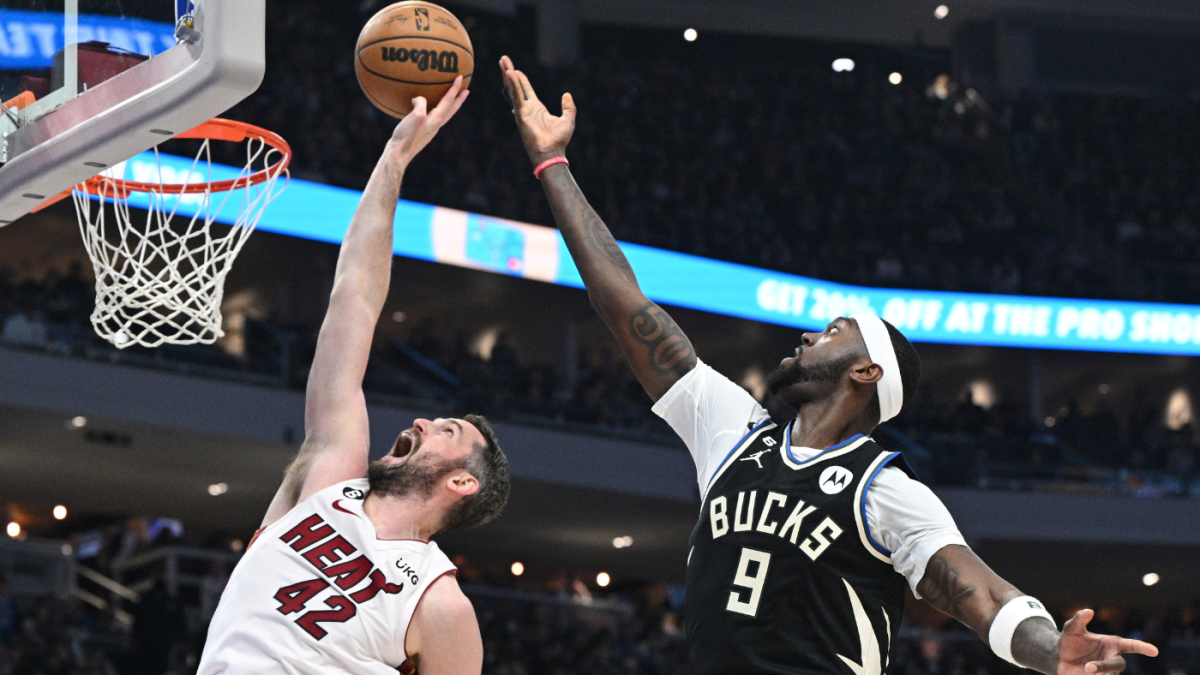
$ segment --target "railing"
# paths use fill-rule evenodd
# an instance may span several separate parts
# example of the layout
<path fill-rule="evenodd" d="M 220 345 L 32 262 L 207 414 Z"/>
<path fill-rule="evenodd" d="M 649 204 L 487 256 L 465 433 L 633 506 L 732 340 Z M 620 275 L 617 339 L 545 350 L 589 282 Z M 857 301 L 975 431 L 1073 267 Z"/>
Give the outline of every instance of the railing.
<path fill-rule="evenodd" d="M 194 590 L 203 593 L 210 579 L 220 577 L 224 578 L 240 558 L 239 554 L 229 552 L 178 546 L 169 546 L 152 550 L 112 564 L 115 581 L 137 592 L 145 592 L 159 582 L 163 583 L 168 594 L 172 597 L 178 597 L 182 592 Z"/>

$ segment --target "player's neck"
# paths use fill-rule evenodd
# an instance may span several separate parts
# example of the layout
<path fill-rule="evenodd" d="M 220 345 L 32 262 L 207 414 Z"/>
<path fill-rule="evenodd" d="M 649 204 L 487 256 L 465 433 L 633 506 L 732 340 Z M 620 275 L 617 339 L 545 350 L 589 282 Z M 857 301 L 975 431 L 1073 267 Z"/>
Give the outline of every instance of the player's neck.
<path fill-rule="evenodd" d="M 440 525 L 444 509 L 436 499 L 422 499 L 410 496 L 404 497 L 382 497 L 375 494 L 368 494 L 363 504 L 363 511 L 374 526 L 377 540 L 410 540 L 429 541 Z"/>
<path fill-rule="evenodd" d="M 829 397 L 820 400 L 807 402 L 801 405 L 797 416 L 800 421 L 799 425 L 792 425 L 791 445 L 821 449 L 827 448 L 841 443 L 859 434 L 869 434 L 875 425 L 862 410 L 862 404 L 852 393 L 840 391 Z"/>

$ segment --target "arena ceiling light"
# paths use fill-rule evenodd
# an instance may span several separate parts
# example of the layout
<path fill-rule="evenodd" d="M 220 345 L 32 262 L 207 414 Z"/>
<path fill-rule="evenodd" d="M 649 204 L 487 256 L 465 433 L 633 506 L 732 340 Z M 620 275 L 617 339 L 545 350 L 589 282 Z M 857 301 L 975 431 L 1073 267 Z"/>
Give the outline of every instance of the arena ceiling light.
<path fill-rule="evenodd" d="M 75 416 L 70 422 L 71 426 L 75 428 L 81 428 L 87 425 L 87 418 L 83 416 Z"/>
<path fill-rule="evenodd" d="M 895 85 L 899 85 L 903 81 L 903 77 L 901 73 L 897 72 L 894 72 L 890 74 L 888 79 L 891 84 Z"/>
<path fill-rule="evenodd" d="M 225 494 L 228 490 L 228 485 L 225 483 L 216 483 L 208 486 L 208 493 L 212 496 L 219 496 Z"/>
<path fill-rule="evenodd" d="M 614 547 L 618 549 L 627 548 L 633 545 L 633 538 L 630 536 L 623 536 L 614 538 L 612 543 Z"/>
<path fill-rule="evenodd" d="M 1156 573 L 1148 573 L 1142 577 L 1142 581 L 1145 586 L 1152 586 L 1156 584 L 1160 581 L 1160 576 Z"/>
<path fill-rule="evenodd" d="M 849 58 L 838 58 L 832 62 L 832 69 L 836 72 L 850 72 L 854 70 L 855 66 L 855 62 Z"/>
<path fill-rule="evenodd" d="M 520 562 L 514 562 L 511 567 L 511 573 L 515 576 L 520 576 L 524 573 L 525 569 L 524 565 Z"/>
<path fill-rule="evenodd" d="M 946 18 L 949 13 L 949 9 L 947 5 L 940 5 L 935 9 L 934 14 L 935 18 L 940 20 Z"/>
<path fill-rule="evenodd" d="M 21 527 L 19 523 L 15 522 L 9 522 L 6 529 L 6 532 L 9 537 L 14 539 L 19 537 L 21 533 Z"/>
<path fill-rule="evenodd" d="M 596 582 L 598 586 L 603 587 L 607 587 L 611 583 L 611 579 L 610 575 L 606 572 L 600 572 L 596 578 Z"/>
<path fill-rule="evenodd" d="M 63 505 L 58 505 L 53 508 L 53 517 L 57 520 L 63 520 L 67 517 L 68 513 L 67 508 Z"/>
<path fill-rule="evenodd" d="M 693 28 L 689 28 L 684 31 L 684 39 L 689 42 L 694 42 L 698 37 L 698 32 Z"/>

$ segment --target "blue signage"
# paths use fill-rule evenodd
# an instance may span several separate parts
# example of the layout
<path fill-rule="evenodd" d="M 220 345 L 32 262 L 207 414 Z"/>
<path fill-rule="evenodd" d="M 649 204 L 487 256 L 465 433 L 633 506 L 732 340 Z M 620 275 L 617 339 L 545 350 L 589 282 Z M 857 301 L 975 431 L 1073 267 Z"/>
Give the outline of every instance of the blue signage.
<path fill-rule="evenodd" d="M 64 14 L 60 13 L 0 9 L 0 69 L 19 70 L 47 68 L 52 66 L 54 55 L 63 49 L 67 38 Z M 77 43 L 96 41 L 106 42 L 116 49 L 149 56 L 161 53 L 175 46 L 174 26 L 166 23 L 137 19 L 79 14 L 77 25 Z"/>
<path fill-rule="evenodd" d="M 1010 347 L 1200 355 L 1200 306 L 1048 298 L 872 288 L 843 285 L 637 245 L 621 243 L 646 295 L 657 302 L 809 330 L 823 328 L 832 318 L 855 313 L 874 313 L 893 323 L 914 341 Z M 579 288 L 584 284 L 557 230 L 401 200 L 397 209 L 394 250 L 397 255 L 485 270 Z M 362 193 L 295 179 L 269 207 L 258 226 L 261 230 L 340 244 Z M 151 152 L 126 162 L 125 176 L 141 181 L 198 182 L 201 176 L 189 177 L 193 161 L 164 155 L 158 165 Z M 235 223 L 240 200 L 234 195 L 216 220 Z M 238 172 L 230 167 L 213 166 L 210 180 L 234 178 Z M 194 214 L 198 199 L 191 196 L 178 204 L 179 214 Z M 134 197 L 130 205 L 146 207 Z"/>

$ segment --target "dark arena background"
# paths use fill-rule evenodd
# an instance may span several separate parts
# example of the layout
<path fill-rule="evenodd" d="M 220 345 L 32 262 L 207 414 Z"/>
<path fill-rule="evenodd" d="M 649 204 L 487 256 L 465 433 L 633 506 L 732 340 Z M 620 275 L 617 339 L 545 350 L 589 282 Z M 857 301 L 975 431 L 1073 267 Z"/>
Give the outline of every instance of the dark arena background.
<path fill-rule="evenodd" d="M 799 342 L 799 303 L 856 290 L 900 298 L 926 369 L 918 400 L 875 434 L 881 445 L 904 455 L 953 513 L 969 544 L 1001 575 L 1048 604 L 1060 622 L 1082 606 L 1098 610 L 1093 629 L 1155 642 L 1159 659 L 1129 658 L 1134 675 L 1200 675 L 1200 165 L 1200 5 L 1187 0 L 974 0 L 799 2 L 792 0 L 480 0 L 444 3 L 470 31 L 477 65 L 468 103 L 405 175 L 404 199 L 499 219 L 482 251 L 397 258 L 365 382 L 377 455 L 415 418 L 480 411 L 493 419 L 514 468 L 513 496 L 503 517 L 477 531 L 439 538 L 479 616 L 487 675 L 687 674 L 682 579 L 699 500 L 691 457 L 652 407 L 579 285 L 537 275 L 524 239 L 555 225 L 501 94 L 497 60 L 509 54 L 549 102 L 570 90 L 581 112 L 569 154 L 576 179 L 620 241 L 652 248 L 655 259 L 680 266 L 674 295 L 661 299 L 705 359 L 783 417 L 789 413 L 765 393 L 764 375 Z M 90 328 L 94 281 L 72 208 L 66 201 L 0 230 L 0 640 L 0 675 L 154 675 L 194 673 L 217 599 L 303 438 L 304 389 L 339 250 L 335 242 L 265 229 L 252 236 L 225 285 L 225 338 L 212 347 L 113 348 Z M 278 131 L 295 148 L 290 195 L 324 184 L 360 192 L 394 124 L 363 97 L 351 61 L 359 29 L 384 2 L 269 1 L 268 70 L 261 89 L 224 116 Z M 1016 671 L 958 624 L 911 597 L 891 667 L 899 675 L 980 675 Z M 745 313 L 721 304 L 688 269 L 699 259 L 737 264 L 764 278 Z M 963 327 L 952 335 L 923 331 L 925 291 L 942 293 L 944 318 L 963 308 Z M 1028 306 L 1022 329 L 994 327 Z"/>

